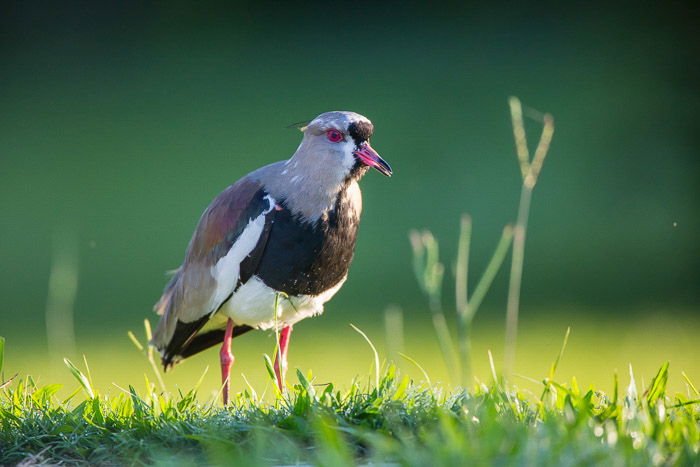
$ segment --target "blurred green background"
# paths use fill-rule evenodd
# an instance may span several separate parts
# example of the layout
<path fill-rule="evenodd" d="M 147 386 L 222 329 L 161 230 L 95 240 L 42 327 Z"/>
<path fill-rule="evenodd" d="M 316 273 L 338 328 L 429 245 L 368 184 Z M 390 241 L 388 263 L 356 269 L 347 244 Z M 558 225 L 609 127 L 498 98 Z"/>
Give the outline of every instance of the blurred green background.
<path fill-rule="evenodd" d="M 285 126 L 330 110 L 352 110 L 370 117 L 376 128 L 373 145 L 396 171 L 391 180 L 371 172 L 362 183 L 365 203 L 362 227 L 350 279 L 321 318 L 300 324 L 290 351 L 291 365 L 312 368 L 332 380 L 366 372 L 372 359 L 358 359 L 366 344 L 346 324 L 353 321 L 383 346 L 383 311 L 389 303 L 402 306 L 407 330 L 404 349 L 445 380 L 424 301 L 413 280 L 407 231 L 412 228 L 430 228 L 441 242 L 442 258 L 449 267 L 455 252 L 459 215 L 468 211 L 474 220 L 471 277 L 481 273 L 504 225 L 515 218 L 520 187 L 507 103 L 508 95 L 518 95 L 527 106 L 552 113 L 556 120 L 555 140 L 534 194 L 526 251 L 518 371 L 538 379 L 546 373 L 568 325 L 574 328 L 563 372 L 597 384 L 611 384 L 610 375 L 632 363 L 648 374 L 669 358 L 678 383 L 680 369 L 700 380 L 698 353 L 700 280 L 699 65 L 696 26 L 698 5 L 657 6 L 628 4 L 605 8 L 499 3 L 433 7 L 414 2 L 400 8 L 362 3 L 265 5 L 254 2 L 229 5 L 176 2 L 102 4 L 11 2 L 1 8 L 0 139 L 0 334 L 7 338 L 6 374 L 16 371 L 58 379 L 67 375 L 59 357 L 86 353 L 99 381 L 124 384 L 147 368 L 125 336 L 128 329 L 139 333 L 167 278 L 163 271 L 177 267 L 199 215 L 217 193 L 253 168 L 291 156 L 301 135 Z M 52 259 L 79 272 L 73 309 L 78 350 L 56 348 L 47 359 L 46 310 Z M 501 354 L 507 273 L 503 270 L 476 320 L 477 376 L 487 377 L 485 349 Z M 273 340 L 262 334 L 237 341 L 240 368 L 262 379 L 261 351 L 272 352 Z M 175 370 L 172 381 L 187 381 L 218 360 L 212 351 Z M 452 279 L 447 274 L 446 308 L 452 307 Z M 528 122 L 531 140 L 538 136 L 538 123 Z"/>

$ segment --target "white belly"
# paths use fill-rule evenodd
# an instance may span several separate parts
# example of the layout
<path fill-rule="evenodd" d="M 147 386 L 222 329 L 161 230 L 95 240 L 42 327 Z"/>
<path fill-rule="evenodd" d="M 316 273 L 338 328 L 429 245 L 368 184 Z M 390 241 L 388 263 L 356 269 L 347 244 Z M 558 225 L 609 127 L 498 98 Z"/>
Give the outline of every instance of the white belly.
<path fill-rule="evenodd" d="M 304 295 L 287 297 L 280 292 L 277 302 L 277 317 L 275 317 L 274 311 L 277 292 L 263 283 L 257 276 L 253 276 L 234 293 L 230 300 L 225 303 L 219 313 L 231 318 L 236 325 L 246 325 L 260 329 L 272 329 L 292 325 L 305 318 L 323 313 L 323 305 L 333 297 L 344 283 L 346 277 L 333 287 L 319 295 Z"/>

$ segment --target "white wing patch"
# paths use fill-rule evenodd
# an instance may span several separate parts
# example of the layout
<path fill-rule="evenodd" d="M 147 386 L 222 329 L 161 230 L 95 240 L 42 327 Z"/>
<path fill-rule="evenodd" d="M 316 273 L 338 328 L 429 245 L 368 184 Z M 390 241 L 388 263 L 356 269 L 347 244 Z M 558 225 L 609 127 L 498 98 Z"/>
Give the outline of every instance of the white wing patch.
<path fill-rule="evenodd" d="M 276 201 L 268 194 L 265 198 L 269 203 L 269 208 L 254 219 L 250 220 L 248 224 L 236 240 L 226 255 L 220 259 L 211 269 L 211 274 L 216 282 L 216 288 L 211 298 L 209 310 L 212 312 L 216 310 L 227 297 L 232 293 L 240 275 L 240 264 L 245 258 L 255 247 L 264 228 L 265 222 L 265 216 L 275 207 Z"/>

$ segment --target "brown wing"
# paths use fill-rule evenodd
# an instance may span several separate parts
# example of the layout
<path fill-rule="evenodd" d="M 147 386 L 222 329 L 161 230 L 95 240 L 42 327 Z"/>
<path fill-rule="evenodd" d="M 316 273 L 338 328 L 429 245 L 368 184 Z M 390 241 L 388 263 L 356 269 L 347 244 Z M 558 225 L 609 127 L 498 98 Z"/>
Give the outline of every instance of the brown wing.
<path fill-rule="evenodd" d="M 248 178 L 243 178 L 216 197 L 202 215 L 187 249 L 184 262 L 167 285 L 161 298 L 155 306 L 155 311 L 162 316 L 151 343 L 161 351 L 163 363 L 166 368 L 181 359 L 217 343 L 218 333 L 207 332 L 198 339 L 198 333 L 241 284 L 245 283 L 254 273 L 265 247 L 270 230 L 272 201 L 259 183 Z M 256 244 L 240 263 L 238 277 L 232 280 L 231 290 L 225 290 L 223 296 L 220 289 L 221 285 L 212 273 L 213 266 L 229 252 L 247 226 L 261 215 L 265 216 L 263 228 Z M 238 334 L 246 331 L 241 327 Z"/>

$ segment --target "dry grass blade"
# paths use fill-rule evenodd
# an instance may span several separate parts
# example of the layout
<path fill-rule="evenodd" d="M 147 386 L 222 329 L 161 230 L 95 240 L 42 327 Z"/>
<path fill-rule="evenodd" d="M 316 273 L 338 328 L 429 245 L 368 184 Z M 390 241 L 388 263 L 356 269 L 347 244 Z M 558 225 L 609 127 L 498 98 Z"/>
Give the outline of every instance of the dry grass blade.
<path fill-rule="evenodd" d="M 7 380 L 1 383 L 0 384 L 0 390 L 2 390 L 9 386 L 15 379 L 19 374 L 20 373 L 17 373 L 11 377 Z"/>
<path fill-rule="evenodd" d="M 144 347 L 143 346 L 133 333 L 132 331 L 128 331 L 127 334 L 129 338 L 139 351 L 144 351 Z"/>
<path fill-rule="evenodd" d="M 547 154 L 549 150 L 553 136 L 554 130 L 554 122 L 553 117 L 549 114 L 545 114 L 543 118 L 544 123 L 543 128 L 538 145 L 535 152 L 528 174 L 525 179 L 525 184 L 531 187 L 535 185 Z"/>
<path fill-rule="evenodd" d="M 44 457 L 44 454 L 51 449 L 51 446 L 47 446 L 35 454 L 29 456 L 19 463 L 18 462 L 17 467 L 28 467 L 40 465 L 49 465 Z"/>
<path fill-rule="evenodd" d="M 162 391 L 167 392 L 166 387 L 160 371 L 155 359 L 154 352 L 154 347 L 150 344 L 147 349 L 147 357 Z M 147 341 L 150 343 L 152 339 L 152 331 L 149 319 L 144 319 L 144 327 L 146 335 Z"/>
<path fill-rule="evenodd" d="M 522 178 L 525 179 L 530 169 L 529 157 L 529 153 L 523 119 L 521 100 L 514 96 L 509 98 L 509 102 L 512 124 L 517 156 L 519 161 Z"/>

